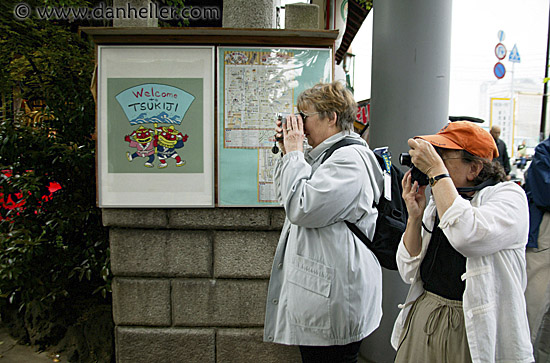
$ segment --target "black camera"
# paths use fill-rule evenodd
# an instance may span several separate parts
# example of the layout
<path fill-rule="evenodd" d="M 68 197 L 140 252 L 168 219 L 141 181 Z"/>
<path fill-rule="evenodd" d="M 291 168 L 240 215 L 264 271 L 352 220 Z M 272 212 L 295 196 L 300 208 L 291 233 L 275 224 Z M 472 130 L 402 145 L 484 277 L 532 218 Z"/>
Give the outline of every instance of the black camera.
<path fill-rule="evenodd" d="M 282 133 L 280 137 L 277 137 L 277 133 L 275 136 L 275 142 L 273 147 L 272 148 L 272 153 L 274 154 L 278 154 L 280 150 L 277 144 L 277 142 L 281 142 L 284 139 L 282 135 Z M 277 113 L 277 120 L 280 121 L 281 121 L 281 126 L 282 128 L 286 127 L 286 118 L 288 114 L 284 113 Z"/>
<path fill-rule="evenodd" d="M 427 175 L 422 172 L 412 163 L 411 156 L 407 153 L 401 153 L 399 157 L 400 164 L 411 168 L 411 179 L 413 183 L 417 181 L 419 186 L 428 185 L 429 181 L 429 179 Z"/>

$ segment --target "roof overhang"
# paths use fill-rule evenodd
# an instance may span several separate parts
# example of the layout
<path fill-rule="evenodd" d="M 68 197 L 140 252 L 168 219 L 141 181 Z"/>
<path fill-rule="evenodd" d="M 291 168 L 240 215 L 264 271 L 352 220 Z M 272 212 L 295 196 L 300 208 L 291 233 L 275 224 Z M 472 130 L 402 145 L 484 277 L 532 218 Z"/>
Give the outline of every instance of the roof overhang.
<path fill-rule="evenodd" d="M 335 55 L 336 64 L 340 64 L 349 48 L 354 38 L 361 26 L 370 11 L 363 7 L 355 0 L 348 0 L 348 11 L 346 23 L 346 29 L 344 34 L 340 45 Z"/>

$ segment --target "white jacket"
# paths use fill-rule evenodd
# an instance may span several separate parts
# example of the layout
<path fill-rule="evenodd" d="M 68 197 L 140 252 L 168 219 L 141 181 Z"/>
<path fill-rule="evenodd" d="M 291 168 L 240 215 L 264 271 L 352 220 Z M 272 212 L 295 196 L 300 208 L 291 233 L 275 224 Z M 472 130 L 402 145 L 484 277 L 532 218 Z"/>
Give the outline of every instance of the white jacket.
<path fill-rule="evenodd" d="M 441 218 L 440 226 L 454 249 L 466 257 L 466 271 L 462 277 L 466 285 L 463 302 L 467 338 L 473 362 L 533 362 L 532 348 L 529 337 L 529 332 L 524 295 L 526 285 L 525 256 L 525 245 L 527 240 L 529 215 L 525 193 L 518 185 L 512 182 L 504 182 L 484 189 L 476 193 L 470 203 L 461 197 L 457 197 L 451 206 Z M 397 263 L 402 279 L 407 283 L 412 284 L 405 303 L 395 323 L 391 341 L 393 348 L 397 349 L 406 318 L 413 303 L 424 291 L 420 276 L 419 267 L 426 253 L 431 234 L 422 229 L 422 252 L 417 256 L 411 257 L 401 240 L 397 255 Z M 423 222 L 429 230 L 433 230 L 436 210 L 435 202 L 432 197 L 424 213 Z"/>
<path fill-rule="evenodd" d="M 382 282 L 381 267 L 373 254 L 349 229 L 343 221 L 355 222 L 371 239 L 374 234 L 377 212 L 372 203 L 379 198 L 382 185 L 382 173 L 373 153 L 365 147 L 354 145 L 343 147 L 335 151 L 330 158 L 320 165 L 325 152 L 330 146 L 344 137 L 349 137 L 361 140 L 357 134 L 343 132 L 329 138 L 315 148 L 304 153 L 298 151 L 287 153 L 276 167 L 275 180 L 280 199 L 286 211 L 286 218 L 274 259 L 268 292 L 264 332 L 264 341 L 293 345 L 342 345 L 361 340 L 378 327 L 382 314 Z"/>

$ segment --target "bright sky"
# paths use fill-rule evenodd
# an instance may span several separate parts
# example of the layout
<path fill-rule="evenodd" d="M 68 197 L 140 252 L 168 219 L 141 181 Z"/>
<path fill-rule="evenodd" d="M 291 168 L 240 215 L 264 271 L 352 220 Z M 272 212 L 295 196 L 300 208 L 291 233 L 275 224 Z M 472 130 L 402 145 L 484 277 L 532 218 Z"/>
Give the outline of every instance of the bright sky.
<path fill-rule="evenodd" d="M 513 64 L 508 61 L 508 55 L 516 43 L 522 61 L 514 66 L 514 79 L 523 78 L 530 78 L 541 84 L 540 89 L 542 93 L 548 30 L 549 8 L 549 0 L 453 0 L 453 14 L 451 54 L 450 95 L 449 111 L 450 115 L 465 115 L 481 117 L 480 96 L 480 87 L 484 82 L 497 80 L 493 73 L 494 64 L 498 61 L 494 51 L 498 41 L 497 32 L 502 29 L 505 33 L 505 38 L 502 42 L 508 50 L 505 60 L 501 61 L 507 69 L 507 75 L 497 82 L 511 84 L 510 72 Z M 351 45 L 352 51 L 356 55 L 355 88 L 356 101 L 370 98 L 370 93 L 372 34 L 372 13 L 365 21 Z"/>

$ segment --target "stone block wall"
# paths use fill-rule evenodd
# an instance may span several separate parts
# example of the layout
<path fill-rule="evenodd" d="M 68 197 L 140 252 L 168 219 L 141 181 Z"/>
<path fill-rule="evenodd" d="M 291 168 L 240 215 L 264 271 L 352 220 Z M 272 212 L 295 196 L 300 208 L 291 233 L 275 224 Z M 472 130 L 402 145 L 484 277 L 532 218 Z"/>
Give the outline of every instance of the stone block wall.
<path fill-rule="evenodd" d="M 113 276 L 113 313 L 115 324 L 115 346 L 117 363 L 182 362 L 188 363 L 257 362 L 301 362 L 298 348 L 262 342 L 267 287 L 273 257 L 284 219 L 284 211 L 280 208 L 216 208 L 211 209 L 103 209 L 103 225 L 110 227 L 111 265 Z"/>

